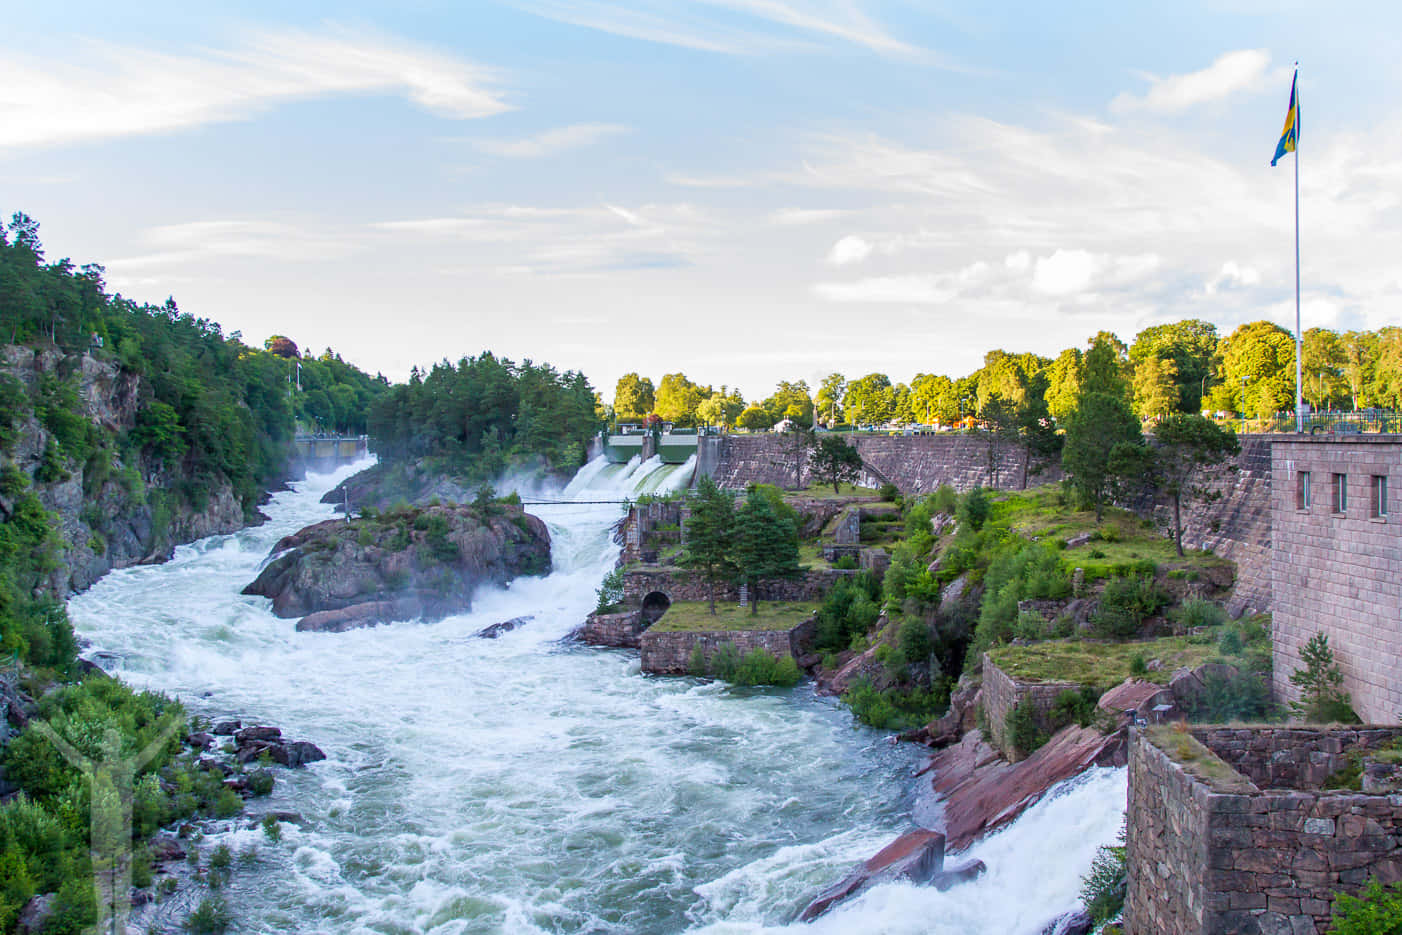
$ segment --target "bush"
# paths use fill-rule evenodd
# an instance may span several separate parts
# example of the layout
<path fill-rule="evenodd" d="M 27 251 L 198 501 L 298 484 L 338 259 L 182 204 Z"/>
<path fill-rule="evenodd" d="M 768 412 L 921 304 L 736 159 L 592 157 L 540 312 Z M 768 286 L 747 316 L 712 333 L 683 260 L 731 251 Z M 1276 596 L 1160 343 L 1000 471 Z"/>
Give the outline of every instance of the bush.
<path fill-rule="evenodd" d="M 1049 739 L 1047 732 L 1039 725 L 1037 708 L 1030 698 L 1026 698 L 1007 713 L 1004 726 L 1008 742 L 1020 757 L 1027 757 Z"/>
<path fill-rule="evenodd" d="M 916 727 L 927 723 L 944 712 L 948 705 L 948 685 L 943 681 L 928 690 L 917 688 L 907 690 L 893 689 L 879 691 L 865 677 L 854 680 L 842 698 L 858 721 L 878 729 L 901 730 Z"/>
<path fill-rule="evenodd" d="M 1236 628 L 1227 628 L 1222 634 L 1218 644 L 1218 651 L 1224 656 L 1238 656 L 1244 651 L 1244 645 L 1241 634 Z"/>
<path fill-rule="evenodd" d="M 1099 849 L 1088 874 L 1082 880 L 1081 900 L 1094 923 L 1099 924 L 1114 918 L 1122 909 L 1127 891 L 1126 831 L 1123 827 L 1119 834 L 1120 844 L 1103 846 Z"/>
<path fill-rule="evenodd" d="M 1300 656 L 1305 665 L 1290 674 L 1289 681 L 1301 691 L 1301 700 L 1291 703 L 1292 709 L 1305 720 L 1316 723 L 1358 723 L 1359 718 L 1352 708 L 1349 695 L 1343 691 L 1343 677 L 1337 665 L 1326 635 L 1321 632 L 1310 638 L 1300 651 Z"/>
<path fill-rule="evenodd" d="M 1131 658 L 1129 670 L 1132 677 L 1142 677 L 1148 674 L 1147 662 L 1142 654 L 1136 654 Z"/>
<path fill-rule="evenodd" d="M 1097 703 L 1099 699 L 1099 691 L 1093 686 L 1083 686 L 1079 691 L 1065 690 L 1054 699 L 1050 714 L 1053 732 L 1073 723 L 1086 728 L 1093 722 L 1097 709 Z"/>
<path fill-rule="evenodd" d="M 931 654 L 933 650 L 930 629 L 922 618 L 912 617 L 900 623 L 897 638 L 899 647 L 904 657 L 910 662 L 923 663 Z"/>
<path fill-rule="evenodd" d="M 859 567 L 857 559 L 850 554 L 841 556 L 833 563 L 832 567 L 841 570 L 855 570 Z"/>
<path fill-rule="evenodd" d="M 878 491 L 881 500 L 896 502 L 900 500 L 901 496 L 899 489 L 894 483 L 886 483 L 881 485 Z"/>
<path fill-rule="evenodd" d="M 958 495 L 951 485 L 943 484 L 929 496 L 929 502 L 934 512 L 952 515 L 956 511 L 958 504 Z"/>
<path fill-rule="evenodd" d="M 261 826 L 266 838 L 275 843 L 281 840 L 281 826 L 279 821 L 273 814 L 266 814 L 262 820 Z"/>
<path fill-rule="evenodd" d="M 197 908 L 186 920 L 185 928 L 196 935 L 222 935 L 232 923 L 232 914 L 222 897 L 211 896 L 203 899 Z"/>
<path fill-rule="evenodd" d="M 1218 604 L 1199 598 L 1190 598 L 1172 612 L 1172 619 L 1186 630 L 1203 627 L 1216 627 L 1226 622 L 1227 615 L 1224 609 Z"/>
<path fill-rule="evenodd" d="M 1070 579 L 1062 566 L 1059 555 L 1053 547 L 1040 544 L 1029 544 L 1016 551 L 1004 551 L 993 560 L 984 577 L 985 590 L 975 636 L 975 650 L 982 651 L 1011 637 L 1018 618 L 1018 602 L 1031 599 L 1060 599 L 1070 595 Z"/>
<path fill-rule="evenodd" d="M 1373 877 L 1358 898 L 1341 892 L 1336 896 L 1333 906 L 1333 922 L 1330 929 L 1331 935 L 1397 935 L 1402 932 L 1402 882 L 1397 882 L 1385 887 Z"/>
<path fill-rule="evenodd" d="M 248 777 L 248 788 L 253 796 L 265 796 L 272 793 L 275 783 L 274 775 L 268 770 L 264 769 L 256 769 Z"/>
<path fill-rule="evenodd" d="M 708 671 L 711 676 L 726 681 L 732 681 L 739 667 L 740 657 L 733 643 L 726 642 L 720 644 L 710 659 L 708 665 Z"/>
<path fill-rule="evenodd" d="M 1097 631 L 1106 636 L 1126 638 L 1136 635 L 1146 620 L 1164 607 L 1169 599 L 1167 594 L 1161 590 L 1150 576 L 1141 576 L 1113 579 L 1105 586 L 1099 605 L 1092 621 Z"/>
<path fill-rule="evenodd" d="M 601 613 L 609 612 L 619 607 L 624 599 L 624 577 L 622 569 L 615 569 L 606 574 L 596 592 L 597 599 L 595 613 Z"/>
<path fill-rule="evenodd" d="M 689 657 L 688 664 L 688 673 L 693 676 L 698 677 L 705 677 L 708 672 L 708 668 L 706 656 L 702 646 L 699 642 L 694 645 Z"/>
<path fill-rule="evenodd" d="M 991 511 L 991 505 L 981 487 L 973 487 L 960 501 L 957 512 L 959 522 L 975 532 L 981 530 Z"/>
<path fill-rule="evenodd" d="M 1211 723 L 1224 723 L 1232 721 L 1255 721 L 1272 719 L 1275 715 L 1268 684 L 1254 673 L 1243 672 L 1229 678 L 1211 671 L 1204 679 L 1205 689 L 1196 703 L 1188 709 L 1189 716 L 1193 721 Z"/>
<path fill-rule="evenodd" d="M 797 684 L 800 674 L 794 659 L 788 655 L 778 658 L 761 648 L 755 647 L 740 660 L 731 681 L 738 685 L 772 685 L 788 687 Z"/>

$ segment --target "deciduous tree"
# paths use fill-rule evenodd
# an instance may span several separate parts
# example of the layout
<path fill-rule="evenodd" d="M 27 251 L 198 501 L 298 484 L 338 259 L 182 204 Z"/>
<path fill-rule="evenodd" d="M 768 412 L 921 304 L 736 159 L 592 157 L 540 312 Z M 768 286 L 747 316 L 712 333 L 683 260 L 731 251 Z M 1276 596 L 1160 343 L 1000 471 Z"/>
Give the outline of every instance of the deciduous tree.
<path fill-rule="evenodd" d="M 835 494 L 840 493 L 840 485 L 844 482 L 855 485 L 860 475 L 863 463 L 859 452 L 840 435 L 815 434 L 810 457 L 811 472 L 814 478 L 825 484 L 831 484 Z"/>
<path fill-rule="evenodd" d="M 1183 556 L 1181 506 L 1184 500 L 1205 499 L 1214 496 L 1202 471 L 1218 465 L 1239 453 L 1240 447 L 1233 432 L 1219 427 L 1212 421 L 1196 414 L 1177 413 L 1167 417 L 1154 428 L 1157 445 L 1155 456 L 1159 490 L 1168 498 L 1173 508 L 1175 544 L 1179 555 Z"/>

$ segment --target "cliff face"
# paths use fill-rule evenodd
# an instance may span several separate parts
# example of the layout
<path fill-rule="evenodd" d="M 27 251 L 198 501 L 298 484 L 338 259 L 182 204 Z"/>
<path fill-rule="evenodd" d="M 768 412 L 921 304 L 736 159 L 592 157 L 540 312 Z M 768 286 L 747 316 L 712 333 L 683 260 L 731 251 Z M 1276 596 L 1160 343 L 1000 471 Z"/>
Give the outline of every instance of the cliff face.
<path fill-rule="evenodd" d="M 190 479 L 177 470 L 150 463 L 119 441 L 136 426 L 137 414 L 150 391 L 139 376 L 85 355 L 68 355 L 21 346 L 0 346 L 0 377 L 15 381 L 27 401 L 8 414 L 14 427 L 14 444 L 0 462 L 18 471 L 27 483 L 22 491 L 0 491 L 0 518 L 9 518 L 18 497 L 31 492 L 56 518 L 63 549 L 58 568 L 50 574 L 47 585 L 59 597 L 84 589 L 111 569 L 167 559 L 176 545 L 214 534 L 232 532 L 246 525 L 245 509 L 227 483 L 201 481 L 198 505 L 190 503 Z M 46 388 L 61 386 L 76 389 L 77 410 L 63 413 L 86 421 L 93 452 L 83 463 L 54 461 L 57 439 L 45 420 Z"/>

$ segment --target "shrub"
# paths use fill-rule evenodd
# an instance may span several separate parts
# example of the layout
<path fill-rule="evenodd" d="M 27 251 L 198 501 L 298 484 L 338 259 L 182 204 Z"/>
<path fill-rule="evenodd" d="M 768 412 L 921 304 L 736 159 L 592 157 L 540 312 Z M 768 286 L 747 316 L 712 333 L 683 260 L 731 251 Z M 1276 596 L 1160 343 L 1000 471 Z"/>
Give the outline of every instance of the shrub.
<path fill-rule="evenodd" d="M 1232 721 L 1270 720 L 1275 714 L 1267 683 L 1254 673 L 1242 672 L 1230 678 L 1210 671 L 1204 679 L 1205 690 L 1188 712 L 1191 719 L 1198 722 L 1221 723 Z"/>
<path fill-rule="evenodd" d="M 1145 657 L 1141 654 L 1136 654 L 1131 658 L 1129 670 L 1132 677 L 1141 677 L 1147 675 L 1148 671 L 1147 664 Z"/>
<path fill-rule="evenodd" d="M 1225 610 L 1218 604 L 1199 598 L 1190 598 L 1172 612 L 1172 619 L 1183 628 L 1189 630 L 1201 627 L 1214 627 L 1223 624 L 1227 618 Z"/>
<path fill-rule="evenodd" d="M 1119 845 L 1102 846 L 1093 861 L 1090 871 L 1082 880 L 1081 900 L 1094 923 L 1099 924 L 1115 917 L 1122 910 L 1127 890 L 1126 830 L 1122 828 L 1119 834 Z"/>
<path fill-rule="evenodd" d="M 854 680 L 842 698 L 858 721 L 878 729 L 901 730 L 925 724 L 942 713 L 948 707 L 948 684 L 942 681 L 928 690 L 917 688 L 903 690 L 892 688 L 880 692 L 865 677 Z"/>
<path fill-rule="evenodd" d="M 1222 634 L 1218 644 L 1218 651 L 1224 656 L 1233 656 L 1240 655 L 1244 649 L 1244 645 L 1240 631 L 1235 628 L 1226 628 Z"/>
<path fill-rule="evenodd" d="M 897 633 L 898 644 L 905 659 L 911 662 L 920 663 L 928 659 L 933 649 L 930 629 L 922 618 L 912 617 L 902 622 Z"/>
<path fill-rule="evenodd" d="M 1169 598 L 1148 575 L 1113 579 L 1106 585 L 1093 620 L 1095 628 L 1104 635 L 1122 638 L 1127 638 L 1136 635 L 1146 620 L 1165 606 Z"/>
<path fill-rule="evenodd" d="M 1030 698 L 1026 698 L 1008 712 L 1005 718 L 1005 730 L 1008 741 L 1018 755 L 1022 757 L 1028 756 L 1046 742 L 1049 738 L 1047 732 L 1043 730 L 1038 721 L 1037 708 Z"/>
<path fill-rule="evenodd" d="M 973 487 L 960 501 L 957 512 L 960 523 L 975 531 L 981 530 L 991 511 L 991 505 L 981 487 Z"/>
<path fill-rule="evenodd" d="M 975 649 L 981 651 L 1009 638 L 1018 619 L 1018 602 L 1029 599 L 1059 599 L 1070 595 L 1070 581 L 1054 548 L 1040 544 L 1029 544 L 1016 551 L 1004 551 L 993 560 L 984 577 L 985 594 L 981 605 L 975 639 Z"/>
<path fill-rule="evenodd" d="M 705 677 L 708 672 L 707 660 L 702 646 L 699 642 L 694 645 L 689 657 L 688 664 L 688 673 L 693 676 L 698 677 Z"/>
<path fill-rule="evenodd" d="M 1333 905 L 1333 921 L 1330 931 L 1333 935 L 1395 935 L 1402 932 L 1402 882 L 1396 882 L 1386 887 L 1377 879 L 1373 877 L 1358 898 L 1342 892 L 1337 895 Z"/>
<path fill-rule="evenodd" d="M 952 515 L 956 511 L 958 504 L 958 495 L 952 486 L 944 484 L 930 495 L 929 502 L 934 512 Z"/>
<path fill-rule="evenodd" d="M 273 814 L 266 814 L 262 820 L 261 825 L 263 831 L 268 840 L 274 842 L 278 842 L 281 838 L 281 826 L 279 821 Z"/>
<path fill-rule="evenodd" d="M 733 643 L 725 642 L 719 645 L 709 661 L 708 671 L 712 677 L 727 681 L 732 681 L 739 667 L 740 659 L 738 652 Z"/>
<path fill-rule="evenodd" d="M 762 648 L 756 647 L 744 656 L 736 667 L 732 681 L 739 685 L 764 685 L 791 686 L 798 683 L 800 676 L 796 662 L 788 655 L 779 659 Z"/>
<path fill-rule="evenodd" d="M 841 570 L 854 570 L 858 568 L 858 563 L 856 558 L 850 554 L 841 556 L 833 563 L 832 567 Z"/>
<path fill-rule="evenodd" d="M 196 935 L 222 935 L 232 923 L 232 914 L 222 897 L 211 896 L 203 899 L 197 908 L 186 920 L 185 928 Z"/>
<path fill-rule="evenodd" d="M 1308 721 L 1319 723 L 1341 722 L 1356 723 L 1360 720 L 1351 707 L 1349 695 L 1342 690 L 1343 679 L 1326 635 L 1321 632 L 1310 638 L 1300 651 L 1300 656 L 1305 665 L 1290 674 L 1289 681 L 1301 691 L 1301 700 L 1290 703 L 1293 711 Z"/>
<path fill-rule="evenodd" d="M 899 501 L 901 495 L 898 487 L 892 483 L 886 483 L 881 485 L 878 492 L 881 500 L 894 502 Z"/>
<path fill-rule="evenodd" d="M 596 592 L 596 612 L 601 613 L 608 612 L 615 609 L 621 605 L 624 599 L 624 577 L 622 569 L 614 569 L 604 576 L 600 586 Z"/>
<path fill-rule="evenodd" d="M 1030 641 L 1038 641 L 1046 639 L 1048 632 L 1048 627 L 1046 621 L 1040 614 L 1030 610 L 1021 612 L 1018 615 L 1012 631 L 1014 638 Z"/>
<path fill-rule="evenodd" d="M 266 769 L 256 769 L 248 777 L 248 788 L 253 796 L 265 796 L 272 793 L 275 783 L 274 775 Z"/>
<path fill-rule="evenodd" d="M 1050 714 L 1053 731 L 1073 723 L 1086 727 L 1090 726 L 1096 714 L 1099 691 L 1093 686 L 1084 686 L 1076 691 L 1068 689 L 1063 691 L 1054 699 Z"/>

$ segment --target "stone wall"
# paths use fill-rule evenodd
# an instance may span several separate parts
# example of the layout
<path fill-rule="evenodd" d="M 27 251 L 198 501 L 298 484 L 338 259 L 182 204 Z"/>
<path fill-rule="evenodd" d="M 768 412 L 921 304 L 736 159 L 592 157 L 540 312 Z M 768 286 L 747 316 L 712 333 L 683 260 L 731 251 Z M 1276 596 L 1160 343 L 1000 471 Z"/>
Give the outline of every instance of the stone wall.
<path fill-rule="evenodd" d="M 675 567 L 647 566 L 629 570 L 624 573 L 624 600 L 631 605 L 639 605 L 646 596 L 655 591 L 663 593 L 672 601 L 703 601 L 709 598 L 707 584 L 699 574 Z M 858 572 L 854 570 L 822 569 L 811 569 L 802 578 L 791 580 L 775 580 L 762 583 L 760 589 L 760 601 L 820 601 L 839 580 L 854 577 Z M 715 594 L 717 601 L 738 602 L 740 589 L 737 584 L 717 585 Z"/>
<path fill-rule="evenodd" d="M 1324 765 L 1323 761 L 1374 730 L 1332 732 L 1279 729 L 1251 730 L 1205 728 L 1181 736 L 1170 730 L 1135 731 L 1131 744 L 1127 823 L 1129 880 L 1124 922 L 1127 935 L 1226 935 L 1256 933 L 1315 935 L 1328 929 L 1337 892 L 1357 893 L 1371 876 L 1388 883 L 1402 878 L 1402 796 L 1318 790 L 1310 770 L 1291 772 L 1269 762 Z M 1284 788 L 1262 789 L 1217 755 L 1235 756 L 1264 779 L 1295 778 Z M 1402 729 L 1388 729 L 1390 736 L 1402 735 Z"/>
<path fill-rule="evenodd" d="M 615 648 L 639 648 L 641 636 L 647 627 L 640 610 L 632 610 L 613 614 L 590 614 L 585 623 L 578 633 L 580 640 L 587 644 Z"/>
<path fill-rule="evenodd" d="M 1402 728 L 1253 728 L 1205 727 L 1194 730 L 1194 735 L 1239 773 L 1261 788 L 1279 788 L 1319 791 L 1327 779 L 1348 763 L 1347 752 L 1375 749 L 1402 736 Z"/>
<path fill-rule="evenodd" d="M 1273 623 L 1275 690 L 1280 700 L 1298 697 L 1288 675 L 1301 666 L 1299 650 L 1317 631 L 1327 634 L 1355 709 L 1366 722 L 1389 723 L 1402 716 L 1402 627 L 1402 538 L 1402 436 L 1305 436 L 1277 437 L 1272 447 L 1272 473 L 1276 481 L 1272 495 L 1272 585 L 1276 596 Z M 1388 478 L 1388 502 L 1383 516 L 1372 517 L 1372 476 Z M 1345 513 L 1334 513 L 1332 476 L 1345 475 L 1348 496 Z M 1312 504 L 1303 510 L 1297 506 L 1297 490 L 1301 471 L 1311 473 Z"/>
<path fill-rule="evenodd" d="M 1037 711 L 1039 727 L 1049 732 L 1051 727 L 1050 711 L 1056 699 L 1063 691 L 1079 689 L 1079 684 L 1070 682 L 1030 682 L 1016 680 L 992 662 L 988 655 L 984 653 L 981 701 L 987 724 L 991 743 L 1010 759 L 1016 759 L 1016 754 L 1007 736 L 1006 719 L 1009 712 L 1024 701 L 1030 698 Z"/>
<path fill-rule="evenodd" d="M 855 433 L 845 436 L 857 448 L 874 478 L 895 484 L 903 494 L 924 494 L 948 483 L 960 492 L 978 486 L 1012 489 L 1022 487 L 1022 452 L 1011 445 L 995 444 L 996 476 L 990 482 L 988 442 L 976 436 L 958 433 L 912 436 Z M 750 483 L 767 483 L 786 488 L 804 487 L 812 481 L 806 456 L 799 452 L 799 436 L 768 434 L 731 434 L 703 437 L 699 441 L 697 476 L 711 476 L 719 486 L 738 490 Z M 1060 480 L 1059 466 L 1031 475 L 1030 486 Z"/>
<path fill-rule="evenodd" d="M 722 644 L 732 644 L 741 657 L 758 647 L 778 658 L 788 656 L 797 659 L 809 650 L 816 635 L 816 619 L 810 619 L 788 630 L 759 630 L 671 631 L 650 629 L 642 634 L 640 641 L 642 671 L 653 674 L 688 674 L 694 648 L 700 646 L 708 661 Z"/>

